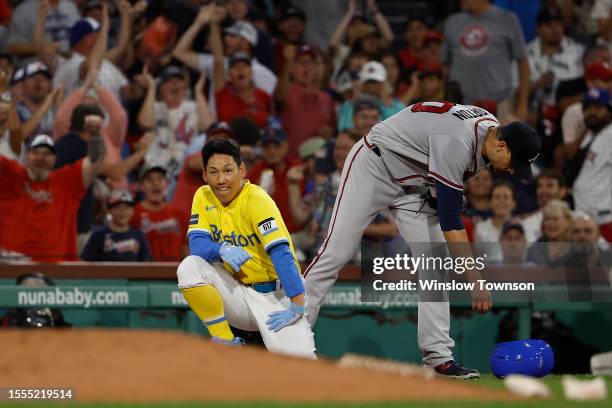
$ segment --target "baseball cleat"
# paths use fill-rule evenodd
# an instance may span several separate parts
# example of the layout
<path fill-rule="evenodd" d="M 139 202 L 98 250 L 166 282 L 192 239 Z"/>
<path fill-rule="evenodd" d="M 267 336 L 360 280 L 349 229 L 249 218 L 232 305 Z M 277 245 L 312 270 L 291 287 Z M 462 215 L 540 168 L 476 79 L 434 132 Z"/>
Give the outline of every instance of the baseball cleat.
<path fill-rule="evenodd" d="M 212 342 L 225 345 L 232 346 L 240 347 L 245 345 L 245 341 L 241 338 L 239 337 L 235 337 L 231 340 L 224 339 L 217 337 L 212 337 Z"/>
<path fill-rule="evenodd" d="M 469 368 L 464 367 L 457 363 L 453 359 L 444 363 L 434 367 L 434 369 L 439 375 L 450 378 L 469 379 L 479 378 L 480 374 L 477 370 Z"/>

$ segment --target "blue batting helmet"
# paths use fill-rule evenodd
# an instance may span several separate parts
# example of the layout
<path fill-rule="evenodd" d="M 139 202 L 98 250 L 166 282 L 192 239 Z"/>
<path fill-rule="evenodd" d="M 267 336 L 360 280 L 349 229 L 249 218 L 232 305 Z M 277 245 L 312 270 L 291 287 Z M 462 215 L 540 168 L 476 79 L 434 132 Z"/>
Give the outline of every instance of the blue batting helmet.
<path fill-rule="evenodd" d="M 542 377 L 547 375 L 552 371 L 554 364 L 554 354 L 552 349 L 549 344 L 542 340 L 536 339 L 498 343 L 493 350 L 490 357 L 490 364 L 492 373 L 496 376 L 502 378 L 512 374 L 521 374 L 536 377 Z"/>

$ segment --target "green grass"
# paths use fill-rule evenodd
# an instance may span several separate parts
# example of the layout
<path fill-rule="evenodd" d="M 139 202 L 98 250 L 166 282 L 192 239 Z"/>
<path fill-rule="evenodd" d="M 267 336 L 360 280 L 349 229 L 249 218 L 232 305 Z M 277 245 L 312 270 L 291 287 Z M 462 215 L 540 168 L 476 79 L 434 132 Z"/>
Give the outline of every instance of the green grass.
<path fill-rule="evenodd" d="M 566 401 L 563 396 L 561 382 L 561 376 L 551 375 L 544 379 L 545 383 L 549 386 L 554 395 L 551 399 L 543 400 L 536 399 L 523 402 L 475 402 L 471 401 L 435 402 L 399 402 L 377 403 L 283 403 L 262 402 L 242 403 L 174 403 L 138 404 L 134 403 L 126 404 L 102 403 L 64 403 L 60 404 L 20 403 L 0 404 L 1 408 L 31 408 L 54 407 L 93 408 L 211 408 L 215 407 L 224 408 L 338 408 L 482 408 L 598 408 L 607 408 L 612 406 L 612 394 L 604 401 L 590 402 L 584 402 Z M 504 385 L 500 380 L 491 375 L 485 375 L 479 380 L 470 382 L 488 387 L 503 389 Z M 606 378 L 609 394 L 612 393 L 612 378 Z M 582 379 L 589 379 L 593 377 L 585 375 L 586 376 L 578 376 Z"/>

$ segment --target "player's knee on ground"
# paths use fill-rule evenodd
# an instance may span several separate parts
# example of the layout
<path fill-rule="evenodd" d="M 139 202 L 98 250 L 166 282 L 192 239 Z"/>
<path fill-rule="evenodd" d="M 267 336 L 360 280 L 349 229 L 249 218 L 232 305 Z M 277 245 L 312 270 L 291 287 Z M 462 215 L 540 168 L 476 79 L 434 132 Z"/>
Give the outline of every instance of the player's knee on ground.
<path fill-rule="evenodd" d="M 180 289 L 193 287 L 210 284 L 201 271 L 203 270 L 202 266 L 202 262 L 206 263 L 208 262 L 200 257 L 191 255 L 185 258 L 180 264 L 177 269 L 178 286 Z"/>

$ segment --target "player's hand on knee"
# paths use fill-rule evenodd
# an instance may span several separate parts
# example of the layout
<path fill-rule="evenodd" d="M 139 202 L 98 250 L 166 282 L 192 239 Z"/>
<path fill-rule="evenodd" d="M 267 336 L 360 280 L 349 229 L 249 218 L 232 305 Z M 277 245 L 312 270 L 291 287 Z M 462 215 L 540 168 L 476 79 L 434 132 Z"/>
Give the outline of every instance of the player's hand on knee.
<path fill-rule="evenodd" d="M 471 292 L 472 304 L 472 309 L 480 313 L 484 313 L 488 311 L 492 308 L 492 299 L 490 291 L 486 290 L 481 290 L 476 288 Z"/>
<path fill-rule="evenodd" d="M 241 247 L 233 245 L 226 241 L 223 242 L 219 251 L 219 255 L 224 262 L 231 266 L 231 267 L 235 272 L 239 272 L 242 265 L 253 257 L 249 254 Z"/>
<path fill-rule="evenodd" d="M 291 302 L 289 308 L 285 310 L 281 311 L 274 312 L 270 314 L 268 319 L 266 322 L 268 329 L 277 332 L 285 327 L 293 324 L 303 317 L 305 309 L 304 306 L 299 305 L 295 303 Z"/>

